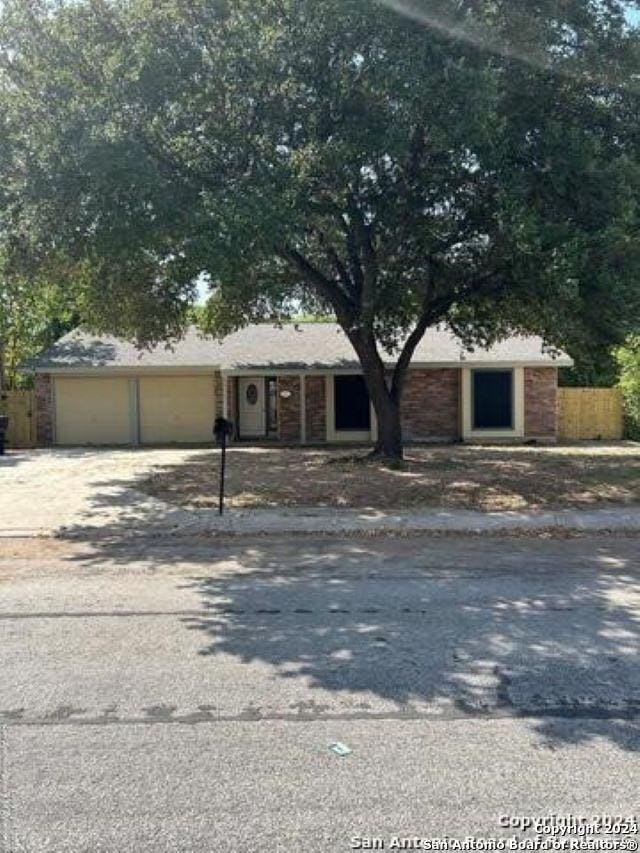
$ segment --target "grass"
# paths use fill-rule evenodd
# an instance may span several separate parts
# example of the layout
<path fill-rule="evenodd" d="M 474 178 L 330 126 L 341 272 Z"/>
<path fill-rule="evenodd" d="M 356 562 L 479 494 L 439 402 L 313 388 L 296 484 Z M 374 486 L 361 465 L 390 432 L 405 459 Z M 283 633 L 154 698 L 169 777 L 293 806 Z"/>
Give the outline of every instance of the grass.
<path fill-rule="evenodd" d="M 344 507 L 380 509 L 408 509 L 426 507 L 490 510 L 583 508 L 640 503 L 640 443 L 551 446 L 432 446 L 407 448 L 403 465 L 392 467 L 365 458 L 366 450 L 358 453 L 344 448 L 308 449 L 265 447 L 231 447 L 227 459 L 227 505 L 235 507 Z M 169 503 L 192 507 L 211 507 L 217 502 L 219 455 L 213 451 L 183 464 L 161 468 L 141 484 L 142 490 Z"/>

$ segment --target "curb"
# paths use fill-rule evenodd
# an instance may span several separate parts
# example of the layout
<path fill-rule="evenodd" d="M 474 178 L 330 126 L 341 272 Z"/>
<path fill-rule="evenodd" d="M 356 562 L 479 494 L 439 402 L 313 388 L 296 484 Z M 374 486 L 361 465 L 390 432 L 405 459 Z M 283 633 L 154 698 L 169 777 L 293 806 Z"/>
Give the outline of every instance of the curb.
<path fill-rule="evenodd" d="M 331 512 L 311 509 L 305 511 L 231 510 L 221 518 L 209 510 L 202 510 L 159 525 L 132 522 L 130 526 L 78 527 L 56 531 L 53 535 L 63 539 L 103 538 L 121 535 L 127 537 L 231 536 L 282 536 L 293 535 L 310 536 L 380 536 L 433 534 L 438 535 L 481 535 L 553 533 L 623 533 L 632 535 L 640 532 L 640 509 L 614 510 L 539 512 L 522 513 L 514 512 L 485 513 L 468 511 L 448 512 L 441 510 L 419 514 L 405 512 L 389 513 L 354 511 Z"/>

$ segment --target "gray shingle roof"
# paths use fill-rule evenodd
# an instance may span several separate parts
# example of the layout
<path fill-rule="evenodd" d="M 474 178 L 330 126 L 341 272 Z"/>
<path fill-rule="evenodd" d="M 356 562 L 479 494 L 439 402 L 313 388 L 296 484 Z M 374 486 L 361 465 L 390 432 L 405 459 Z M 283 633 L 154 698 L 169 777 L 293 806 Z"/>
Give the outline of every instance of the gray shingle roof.
<path fill-rule="evenodd" d="M 39 372 L 63 370 L 174 369 L 192 368 L 200 370 L 207 367 L 234 370 L 297 368 L 350 368 L 359 364 L 351 346 L 338 324 L 329 323 L 288 324 L 278 328 L 266 323 L 250 326 L 230 335 L 221 342 L 203 336 L 194 328 L 189 329 L 184 338 L 173 346 L 159 345 L 150 350 L 139 350 L 132 344 L 111 336 L 98 336 L 79 330 L 69 333 L 29 365 Z M 412 364 L 447 365 L 483 363 L 570 366 L 573 361 L 564 354 L 554 356 L 544 350 L 542 339 L 535 337 L 513 336 L 488 349 L 465 350 L 460 340 L 445 327 L 429 329 L 417 349 Z"/>

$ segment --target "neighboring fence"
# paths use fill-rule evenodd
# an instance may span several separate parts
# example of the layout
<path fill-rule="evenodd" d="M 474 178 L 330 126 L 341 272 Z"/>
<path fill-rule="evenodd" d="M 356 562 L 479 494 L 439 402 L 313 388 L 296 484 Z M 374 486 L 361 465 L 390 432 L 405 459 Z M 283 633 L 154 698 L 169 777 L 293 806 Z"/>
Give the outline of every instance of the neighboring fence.
<path fill-rule="evenodd" d="M 7 443 L 9 447 L 19 448 L 32 447 L 36 445 L 35 422 L 35 394 L 30 390 L 8 391 L 8 399 L 4 401 L 4 408 L 9 417 L 9 425 L 7 437 Z"/>
<path fill-rule="evenodd" d="M 623 437 L 624 427 L 623 400 L 621 392 L 618 388 L 558 388 L 558 434 L 560 439 L 569 440 L 605 439 L 612 440 L 619 440 Z"/>

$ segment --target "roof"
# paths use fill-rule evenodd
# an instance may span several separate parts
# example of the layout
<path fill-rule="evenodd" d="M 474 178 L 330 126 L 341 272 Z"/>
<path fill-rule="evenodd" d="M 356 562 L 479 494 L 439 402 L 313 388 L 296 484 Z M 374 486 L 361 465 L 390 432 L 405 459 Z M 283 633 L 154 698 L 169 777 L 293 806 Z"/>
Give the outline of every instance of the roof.
<path fill-rule="evenodd" d="M 140 350 L 133 344 L 112 336 L 97 336 L 79 329 L 68 334 L 30 363 L 29 367 L 39 372 L 74 371 L 151 370 L 166 369 L 173 370 L 218 368 L 222 370 L 351 368 L 358 366 L 358 360 L 342 329 L 336 323 L 306 323 L 277 326 L 266 323 L 247 327 L 228 336 L 221 341 L 202 335 L 194 326 L 189 329 L 183 339 L 172 345 L 159 345 L 147 350 Z M 430 329 L 417 347 L 412 364 L 452 366 L 480 364 L 546 366 L 571 366 L 572 361 L 565 353 L 554 354 L 546 350 L 540 337 L 511 336 L 488 349 L 467 350 L 462 343 L 448 328 L 441 326 Z M 395 359 L 385 356 L 385 360 L 391 365 Z"/>

